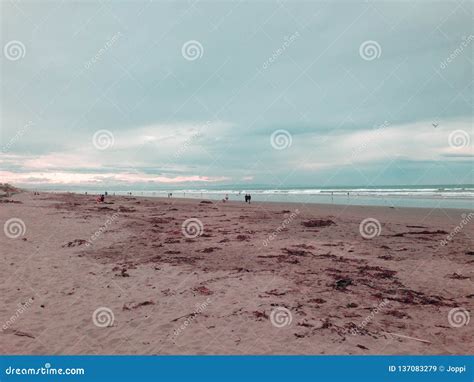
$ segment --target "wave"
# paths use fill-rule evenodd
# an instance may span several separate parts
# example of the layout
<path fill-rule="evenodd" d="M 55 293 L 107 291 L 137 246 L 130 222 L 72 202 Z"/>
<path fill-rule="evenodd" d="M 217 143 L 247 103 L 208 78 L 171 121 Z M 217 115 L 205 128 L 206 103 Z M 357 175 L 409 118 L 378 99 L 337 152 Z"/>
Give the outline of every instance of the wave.
<path fill-rule="evenodd" d="M 238 190 L 224 189 L 220 190 L 214 189 L 199 189 L 175 190 L 176 193 L 220 195 L 238 195 L 248 193 L 266 195 L 304 195 L 308 196 L 313 195 L 347 195 L 348 192 L 350 195 L 371 196 L 416 196 L 435 197 L 466 198 L 474 198 L 474 188 L 468 188 L 456 187 L 454 188 L 364 188 L 344 188 L 322 189 L 311 188 L 305 189 L 248 189 Z"/>

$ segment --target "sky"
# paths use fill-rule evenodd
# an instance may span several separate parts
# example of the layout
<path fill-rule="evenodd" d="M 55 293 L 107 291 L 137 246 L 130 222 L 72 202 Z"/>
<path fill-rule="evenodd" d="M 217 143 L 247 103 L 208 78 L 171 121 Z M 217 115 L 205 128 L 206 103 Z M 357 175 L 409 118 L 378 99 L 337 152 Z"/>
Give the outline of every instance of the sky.
<path fill-rule="evenodd" d="M 235 1 L 32 1 L 6 0 L 1 2 L 1 75 L 0 182 L 40 188 L 87 187 L 124 189 L 181 187 L 192 188 L 262 185 L 274 187 L 311 186 L 473 184 L 473 68 L 474 56 L 473 3 L 468 1 L 363 1 L 359 2 Z"/>

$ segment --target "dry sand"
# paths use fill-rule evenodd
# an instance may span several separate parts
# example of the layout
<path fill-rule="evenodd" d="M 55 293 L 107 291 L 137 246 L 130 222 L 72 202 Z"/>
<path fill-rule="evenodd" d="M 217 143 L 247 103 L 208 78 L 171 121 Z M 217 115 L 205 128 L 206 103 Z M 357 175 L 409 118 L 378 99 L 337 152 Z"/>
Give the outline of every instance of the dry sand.
<path fill-rule="evenodd" d="M 462 221 L 461 210 L 440 210 L 267 203 L 221 202 L 203 203 L 199 200 L 108 197 L 109 204 L 96 204 L 93 196 L 43 193 L 38 196 L 24 191 L 0 202 L 0 221 L 3 226 L 8 219 L 17 218 L 25 223 L 26 232 L 16 238 L 10 238 L 0 231 L 1 264 L 0 269 L 0 354 L 19 354 L 417 354 L 472 354 L 474 339 L 473 320 L 466 322 L 474 310 L 474 259 L 471 222 L 456 234 L 446 247 L 439 244 Z M 365 218 L 376 218 L 381 224 L 381 234 L 366 240 L 359 232 L 359 224 Z M 187 239 L 182 230 L 183 221 L 197 217 L 203 224 L 202 235 Z"/>

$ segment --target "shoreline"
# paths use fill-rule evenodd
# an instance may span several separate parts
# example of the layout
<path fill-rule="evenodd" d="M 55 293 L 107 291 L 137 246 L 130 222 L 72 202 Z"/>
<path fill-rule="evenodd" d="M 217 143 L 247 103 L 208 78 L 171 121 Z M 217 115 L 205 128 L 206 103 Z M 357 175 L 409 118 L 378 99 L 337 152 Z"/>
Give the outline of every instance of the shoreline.
<path fill-rule="evenodd" d="M 289 204 L 291 205 L 298 204 L 319 206 L 346 207 L 390 208 L 399 209 L 410 209 L 431 210 L 439 208 L 445 210 L 455 210 L 474 211 L 474 199 L 470 198 L 437 198 L 433 197 L 427 198 L 420 196 L 411 196 L 406 200 L 439 200 L 456 202 L 457 201 L 470 201 L 471 206 L 454 207 L 450 206 L 446 207 L 410 206 L 395 206 L 367 204 L 329 203 L 331 202 L 323 203 L 319 202 L 297 201 L 257 200 L 252 201 L 252 204 L 259 203 Z M 221 198 L 209 198 L 205 193 L 203 196 L 183 197 L 174 196 L 170 199 L 165 196 L 143 195 L 132 194 L 131 197 L 142 198 L 147 198 L 167 200 L 202 200 L 200 199 L 210 200 L 214 202 L 220 202 Z M 66 194 L 91 196 L 101 194 L 99 193 L 89 193 L 86 195 L 84 193 L 69 191 L 38 191 L 44 194 Z M 371 198 L 382 200 L 383 199 L 391 199 L 397 200 L 401 199 L 394 196 L 371 196 Z M 242 196 L 242 200 L 235 200 L 229 199 L 228 203 L 245 203 Z M 130 197 L 130 195 L 124 195 L 120 194 L 114 196 L 109 193 L 108 197 Z M 355 201 L 360 197 L 353 194 L 350 200 Z M 343 195 L 339 195 L 334 198 L 347 198 Z M 34 191 L 23 189 L 26 192 L 34 192 Z M 330 197 L 330 195 L 324 195 L 324 197 Z M 155 191 L 147 191 L 151 192 Z"/>

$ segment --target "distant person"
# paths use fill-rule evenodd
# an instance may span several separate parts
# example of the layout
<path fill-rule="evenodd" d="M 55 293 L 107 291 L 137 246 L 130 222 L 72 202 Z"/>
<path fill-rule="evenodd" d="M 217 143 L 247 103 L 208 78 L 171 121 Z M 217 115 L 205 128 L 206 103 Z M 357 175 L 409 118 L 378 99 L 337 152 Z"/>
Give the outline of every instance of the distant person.
<path fill-rule="evenodd" d="M 228 201 L 229 199 L 228 194 L 225 195 L 225 200 Z"/>
<path fill-rule="evenodd" d="M 249 205 L 251 202 L 251 196 L 249 193 L 248 197 Z"/>
<path fill-rule="evenodd" d="M 248 194 L 245 194 L 245 202 L 248 203 Z"/>
<path fill-rule="evenodd" d="M 102 202 L 102 204 L 105 200 L 105 195 L 103 194 L 101 195 L 100 196 L 100 202 Z"/>
<path fill-rule="evenodd" d="M 106 197 L 108 194 L 107 190 L 104 194 Z"/>

